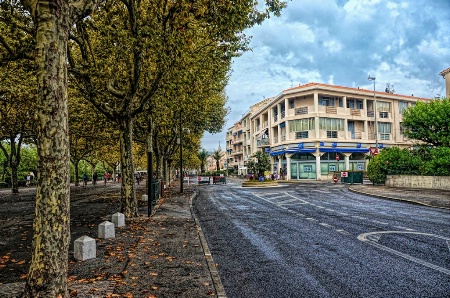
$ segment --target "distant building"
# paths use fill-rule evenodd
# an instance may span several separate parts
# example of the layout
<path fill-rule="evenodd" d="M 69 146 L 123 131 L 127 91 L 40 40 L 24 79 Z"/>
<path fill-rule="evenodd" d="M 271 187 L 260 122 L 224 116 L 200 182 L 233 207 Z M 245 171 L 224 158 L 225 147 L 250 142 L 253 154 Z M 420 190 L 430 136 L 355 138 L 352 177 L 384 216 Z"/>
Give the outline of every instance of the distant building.
<path fill-rule="evenodd" d="M 395 146 L 403 148 L 411 146 L 412 142 L 403 135 L 402 116 L 404 110 L 415 105 L 417 101 L 429 101 L 429 99 L 376 91 L 375 96 L 377 105 L 375 110 L 374 91 L 357 88 L 353 88 L 317 83 L 310 83 L 282 91 L 278 96 L 270 98 L 250 107 L 249 111 L 226 132 L 227 166 L 244 175 L 247 173 L 247 163 L 256 151 L 263 150 L 271 155 L 271 171 L 285 176 L 287 180 L 306 179 L 330 179 L 335 172 L 349 170 L 366 170 L 368 161 L 365 157 L 379 149 Z M 377 135 L 375 135 L 375 123 L 377 123 Z"/>
<path fill-rule="evenodd" d="M 445 80 L 446 88 L 446 92 L 445 96 L 446 98 L 450 98 L 450 68 L 448 68 L 440 72 L 440 74 Z"/>

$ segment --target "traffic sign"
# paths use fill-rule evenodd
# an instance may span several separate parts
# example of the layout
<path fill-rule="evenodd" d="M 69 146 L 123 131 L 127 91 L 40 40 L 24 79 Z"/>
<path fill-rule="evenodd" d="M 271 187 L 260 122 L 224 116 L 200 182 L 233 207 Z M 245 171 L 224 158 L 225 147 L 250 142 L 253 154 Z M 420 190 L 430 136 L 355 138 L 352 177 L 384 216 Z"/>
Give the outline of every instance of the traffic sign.
<path fill-rule="evenodd" d="M 374 147 L 372 147 L 368 150 L 370 150 L 370 154 L 374 156 L 375 156 L 379 153 L 378 148 Z"/>
<path fill-rule="evenodd" d="M 341 172 L 341 177 L 345 177 L 344 178 L 348 177 L 348 172 Z"/>

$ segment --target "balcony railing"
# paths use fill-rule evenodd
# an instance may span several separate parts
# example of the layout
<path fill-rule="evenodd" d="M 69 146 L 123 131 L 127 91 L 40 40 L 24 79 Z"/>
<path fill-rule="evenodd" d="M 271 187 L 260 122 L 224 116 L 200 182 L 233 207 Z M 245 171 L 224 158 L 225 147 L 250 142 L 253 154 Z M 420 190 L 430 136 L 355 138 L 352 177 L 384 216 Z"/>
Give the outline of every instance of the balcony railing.
<path fill-rule="evenodd" d="M 257 139 L 257 147 L 268 146 L 269 146 L 270 142 L 270 139 L 268 138 L 265 138 L 261 139 Z"/>
<path fill-rule="evenodd" d="M 281 111 L 281 119 L 285 118 L 285 111 L 283 111 L 285 110 Z"/>
<path fill-rule="evenodd" d="M 295 109 L 295 115 L 299 115 L 308 114 L 308 107 L 302 107 Z"/>

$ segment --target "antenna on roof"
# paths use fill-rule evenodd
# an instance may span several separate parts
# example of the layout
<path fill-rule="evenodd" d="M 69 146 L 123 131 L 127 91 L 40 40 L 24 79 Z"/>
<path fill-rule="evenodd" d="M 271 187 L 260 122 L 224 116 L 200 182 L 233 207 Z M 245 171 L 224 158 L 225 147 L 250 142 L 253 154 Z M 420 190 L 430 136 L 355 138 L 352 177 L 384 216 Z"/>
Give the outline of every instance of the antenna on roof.
<path fill-rule="evenodd" d="M 392 85 L 389 83 L 387 83 L 386 86 L 385 92 L 388 93 L 393 94 L 395 92 L 394 87 L 394 85 Z"/>

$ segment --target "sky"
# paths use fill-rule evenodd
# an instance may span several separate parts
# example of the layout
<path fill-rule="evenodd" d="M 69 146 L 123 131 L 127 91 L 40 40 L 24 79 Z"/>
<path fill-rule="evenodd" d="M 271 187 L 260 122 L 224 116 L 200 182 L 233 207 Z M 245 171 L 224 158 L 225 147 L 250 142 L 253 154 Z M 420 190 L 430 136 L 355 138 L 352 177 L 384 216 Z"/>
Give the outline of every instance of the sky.
<path fill-rule="evenodd" d="M 376 77 L 376 91 L 384 91 L 387 84 L 394 85 L 394 93 L 429 98 L 445 95 L 445 81 L 439 73 L 450 66 L 450 0 L 291 0 L 282 12 L 281 18 L 272 17 L 261 25 L 246 30 L 245 34 L 252 37 L 250 45 L 252 50 L 234 59 L 226 94 L 228 98 L 227 105 L 230 109 L 222 132 L 214 135 L 206 133 L 202 139 L 202 148 L 212 152 L 220 147 L 224 152 L 226 147 L 225 132 L 231 127 L 249 110 L 250 106 L 266 98 L 275 96 L 291 87 L 314 82 L 373 90 L 373 82 L 368 80 L 368 76 Z"/>

